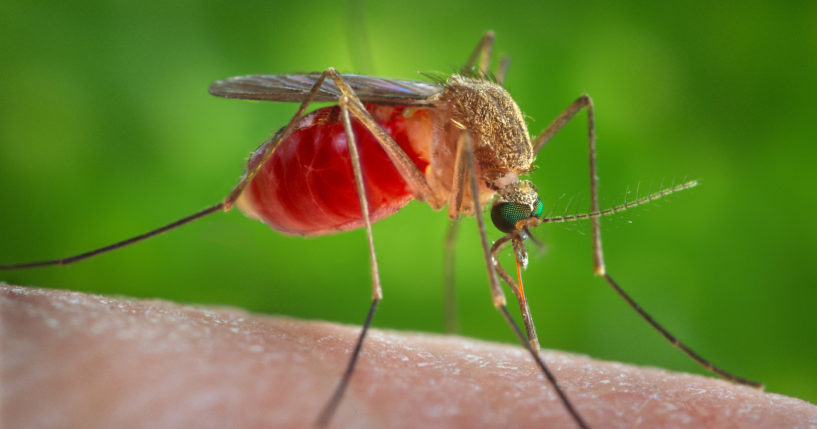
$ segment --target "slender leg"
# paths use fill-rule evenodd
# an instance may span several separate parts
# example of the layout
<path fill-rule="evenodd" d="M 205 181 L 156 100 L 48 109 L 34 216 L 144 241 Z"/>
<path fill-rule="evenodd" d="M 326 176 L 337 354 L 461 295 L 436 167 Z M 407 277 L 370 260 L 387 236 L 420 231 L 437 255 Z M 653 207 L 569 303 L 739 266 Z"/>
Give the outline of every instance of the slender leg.
<path fill-rule="evenodd" d="M 418 197 L 427 201 L 433 206 L 440 206 L 424 176 L 388 133 L 380 127 L 367 111 L 352 89 L 334 69 L 328 68 L 323 75 L 332 79 L 343 94 L 339 102 L 353 166 L 358 194 L 365 223 L 370 253 L 372 273 L 372 304 L 344 374 L 332 396 L 320 414 L 317 423 L 320 427 L 327 425 L 339 404 L 351 378 L 375 310 L 382 297 L 382 291 L 379 278 L 365 188 L 362 178 L 362 172 L 355 138 L 349 117 L 350 113 L 366 127 L 378 141 L 403 177 Z M 314 87 L 310 96 L 318 90 Z"/>
<path fill-rule="evenodd" d="M 349 117 L 349 112 L 347 106 L 349 102 L 348 98 L 344 96 L 340 100 L 341 113 L 345 131 L 347 138 L 347 143 L 349 150 L 354 173 L 356 186 L 366 230 L 370 255 L 372 282 L 372 296 L 373 300 L 378 300 L 382 299 L 382 293 L 374 244 L 372 229 L 365 185 L 363 181 L 362 171 L 356 139 L 351 124 Z"/>
<path fill-rule="evenodd" d="M 322 410 L 316 422 L 317 426 L 326 426 L 340 403 L 353 373 L 365 338 L 382 295 L 367 199 L 357 145 L 349 117 L 350 112 L 367 128 L 378 141 L 418 199 L 428 201 L 432 206 L 441 207 L 422 173 L 387 132 L 380 127 L 367 111 L 354 92 L 335 69 L 329 68 L 323 72 L 312 88 L 294 116 L 283 130 L 263 145 L 264 154 L 259 162 L 249 169 L 224 201 L 223 206 L 225 210 L 229 209 L 263 166 L 271 157 L 276 147 L 290 135 L 327 76 L 332 79 L 343 94 L 339 101 L 359 198 L 367 235 L 371 264 L 372 286 L 372 302 L 346 369 L 332 396 Z"/>
<path fill-rule="evenodd" d="M 459 324 L 456 298 L 455 269 L 455 250 L 456 238 L 459 225 L 459 219 L 454 219 L 449 225 L 445 240 L 444 251 L 444 324 L 446 332 L 452 334 L 459 333 L 460 329 Z"/>
<path fill-rule="evenodd" d="M 582 428 L 588 427 L 559 385 L 555 377 L 543 361 L 538 350 L 533 348 L 508 312 L 504 295 L 499 285 L 487 236 L 481 207 L 480 205 L 475 165 L 470 136 L 467 132 L 463 131 L 460 138 L 465 146 L 465 153 L 464 160 L 468 169 L 469 183 L 482 246 L 489 278 L 494 305 L 501 313 L 522 344 L 528 351 L 555 390 L 563 404 L 577 425 Z"/>
<path fill-rule="evenodd" d="M 591 216 L 593 241 L 594 271 L 597 275 L 601 275 L 605 280 L 626 302 L 671 343 L 705 368 L 731 381 L 759 388 L 764 387 L 761 383 L 749 380 L 730 373 L 712 364 L 681 342 L 654 319 L 633 300 L 606 272 L 603 255 L 600 225 L 600 216 Z M 588 95 L 582 95 L 563 112 L 538 136 L 533 141 L 534 153 L 538 152 L 571 118 L 583 108 L 587 108 L 588 120 L 588 133 L 589 167 L 591 202 L 591 213 L 599 213 L 598 202 L 595 135 L 593 102 Z M 677 187 L 672 187 L 672 192 Z M 688 186 L 685 184 L 680 187 Z"/>
<path fill-rule="evenodd" d="M 346 369 L 341 379 L 332 396 L 322 410 L 315 424 L 318 427 L 326 427 L 330 421 L 341 401 L 353 372 L 362 347 L 363 342 L 370 326 L 379 300 L 375 299 L 372 302 L 363 325 L 361 332 L 357 340 Z"/>
<path fill-rule="evenodd" d="M 465 76 L 474 76 L 478 71 L 479 75 L 475 77 L 483 77 L 487 76 L 488 70 L 490 63 L 495 34 L 493 31 L 487 31 L 483 36 L 465 64 L 461 69 L 460 73 Z M 473 68 L 476 66 L 476 70 Z"/>
<path fill-rule="evenodd" d="M 590 96 L 583 94 L 572 103 L 543 130 L 532 142 L 534 153 L 538 153 L 551 138 L 584 107 L 591 103 Z"/>
<path fill-rule="evenodd" d="M 367 128 L 378 141 L 402 177 L 412 190 L 416 198 L 427 202 L 435 208 L 442 207 L 443 202 L 439 201 L 429 185 L 424 175 L 409 157 L 387 132 L 378 124 L 365 108 L 351 87 L 345 82 L 340 74 L 332 67 L 323 72 L 334 81 L 338 88 L 348 99 L 346 105 L 349 112 Z"/>
<path fill-rule="evenodd" d="M 456 220 L 461 213 L 465 187 L 465 178 L 467 170 L 464 163 L 464 152 L 465 148 L 463 139 L 459 139 L 457 145 L 452 185 L 448 203 L 448 215 L 450 220 Z"/>
<path fill-rule="evenodd" d="M 477 181 L 475 173 L 477 167 L 475 167 L 470 135 L 464 130 L 460 135 L 458 145 L 464 145 L 464 155 L 462 159 L 468 169 L 469 183 L 474 204 L 474 210 L 477 221 L 482 247 L 490 284 L 493 302 L 496 307 L 501 307 L 506 305 L 506 300 L 504 294 L 501 289 L 495 270 L 493 268 L 493 263 L 483 217 L 482 208 L 479 201 L 479 193 Z"/>
<path fill-rule="evenodd" d="M 142 234 L 99 248 L 69 257 L 59 259 L 4 265 L 0 265 L 0 270 L 13 270 L 58 265 L 68 265 L 91 257 L 127 246 L 154 236 L 222 210 L 223 204 L 219 203 L 210 207 L 164 226 Z"/>
<path fill-rule="evenodd" d="M 503 87 L 507 76 L 507 73 L 511 63 L 510 57 L 506 55 L 502 55 L 500 60 L 500 64 L 496 74 L 496 82 Z"/>
<path fill-rule="evenodd" d="M 596 166 L 595 131 L 594 122 L 594 111 L 592 101 L 589 96 L 583 94 L 555 119 L 548 126 L 540 135 L 536 137 L 532 143 L 533 147 L 534 153 L 538 153 L 551 138 L 577 113 L 583 108 L 587 107 L 588 117 L 588 135 L 590 182 L 591 198 L 591 212 L 598 212 L 598 204 Z M 594 266 L 596 274 L 600 275 L 604 273 L 604 266 L 603 255 L 601 251 L 600 222 L 598 216 L 591 219 L 592 226 L 594 257 Z"/>
<path fill-rule="evenodd" d="M 360 334 L 348 363 L 347 367 L 332 396 L 323 409 L 319 416 L 317 423 L 321 427 L 326 426 L 340 403 L 353 373 L 367 332 L 371 324 L 377 305 L 382 298 L 382 292 L 370 218 L 367 198 L 356 140 L 352 129 L 347 106 L 349 101 L 344 95 L 340 100 L 341 113 L 345 131 L 359 199 L 368 241 L 372 280 L 372 302 Z"/>
<path fill-rule="evenodd" d="M 763 384 L 759 382 L 750 380 L 733 374 L 722 369 L 714 365 L 687 346 L 670 333 L 635 302 L 607 273 L 602 273 L 603 277 L 618 294 L 652 326 L 671 343 L 705 368 L 724 378 L 737 383 L 754 387 L 760 389 L 764 388 Z"/>

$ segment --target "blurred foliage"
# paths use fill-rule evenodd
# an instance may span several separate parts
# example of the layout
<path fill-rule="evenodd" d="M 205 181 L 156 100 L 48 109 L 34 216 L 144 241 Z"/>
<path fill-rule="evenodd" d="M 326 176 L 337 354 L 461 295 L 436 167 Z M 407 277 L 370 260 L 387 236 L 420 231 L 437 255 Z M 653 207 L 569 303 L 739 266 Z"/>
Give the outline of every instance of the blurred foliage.
<path fill-rule="evenodd" d="M 509 53 L 513 61 L 506 85 L 528 117 L 531 133 L 537 133 L 581 93 L 592 94 L 596 103 L 602 207 L 621 202 L 627 189 L 653 189 L 685 177 L 701 179 L 702 187 L 602 223 L 608 271 L 668 329 L 717 364 L 735 373 L 767 383 L 768 390 L 817 401 L 817 295 L 812 264 L 817 258 L 816 138 L 814 97 L 817 78 L 817 2 L 746 1 L 720 6 L 707 2 L 617 4 L 613 2 L 427 2 L 364 2 L 355 7 L 342 2 L 71 2 L 5 0 L 0 8 L 0 261 L 6 263 L 67 256 L 146 231 L 219 201 L 236 184 L 248 153 L 290 118 L 295 105 L 215 99 L 205 91 L 211 81 L 233 75 L 321 70 L 329 66 L 345 71 L 421 80 L 416 71 L 451 72 L 464 61 L 485 29 L 497 31 L 496 51 Z M 156 239 L 71 266 L 3 273 L 0 279 L 13 283 L 206 304 L 237 306 L 260 312 L 360 324 L 371 294 L 364 232 L 358 231 L 311 239 L 284 236 L 235 212 L 215 215 Z M 695 372 L 703 371 L 659 336 L 594 275 L 588 224 L 543 227 L 535 233 L 547 245 L 543 254 L 534 254 L 524 280 L 543 345 L 615 360 Z M 437 332 L 442 330 L 442 242 L 448 223 L 446 215 L 417 202 L 374 226 L 386 296 L 374 322 L 379 327 Z M 561 211 L 572 196 L 577 210 L 588 209 L 584 113 L 542 150 L 533 177 L 546 203 Z M 508 342 L 514 339 L 491 304 L 474 219 L 465 220 L 457 247 L 458 300 L 463 335 Z"/>

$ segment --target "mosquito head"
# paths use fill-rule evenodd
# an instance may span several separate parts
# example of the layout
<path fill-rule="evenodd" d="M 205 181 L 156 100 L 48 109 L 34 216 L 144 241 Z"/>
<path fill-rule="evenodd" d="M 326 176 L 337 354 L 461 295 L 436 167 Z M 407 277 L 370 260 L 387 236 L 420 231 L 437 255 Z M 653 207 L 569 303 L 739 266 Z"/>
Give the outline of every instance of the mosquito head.
<path fill-rule="evenodd" d="M 511 233 L 516 230 L 516 225 L 518 221 L 533 217 L 541 217 L 543 210 L 543 203 L 539 197 L 536 189 L 530 181 L 519 181 L 508 185 L 499 191 L 499 196 L 495 201 L 491 210 L 491 218 L 496 228 L 505 233 Z"/>

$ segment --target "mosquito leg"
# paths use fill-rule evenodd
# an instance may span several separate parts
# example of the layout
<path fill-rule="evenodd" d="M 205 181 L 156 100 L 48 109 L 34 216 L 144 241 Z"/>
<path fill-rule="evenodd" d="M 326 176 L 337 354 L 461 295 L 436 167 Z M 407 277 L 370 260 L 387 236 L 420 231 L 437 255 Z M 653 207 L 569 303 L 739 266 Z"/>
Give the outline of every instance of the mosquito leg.
<path fill-rule="evenodd" d="M 524 325 L 528 341 L 533 349 L 540 350 L 540 346 L 530 310 L 529 306 L 524 294 L 521 283 L 517 285 L 511 276 L 499 263 L 498 254 L 505 245 L 512 240 L 512 235 L 506 235 L 497 240 L 491 248 L 491 252 L 494 268 L 500 277 L 504 280 L 516 297 L 518 302 Z"/>
<path fill-rule="evenodd" d="M 596 163 L 595 133 L 594 118 L 594 111 L 591 98 L 587 95 L 583 94 L 555 119 L 548 126 L 532 143 L 535 154 L 539 152 L 550 139 L 571 119 L 582 109 L 586 107 L 588 116 L 588 137 L 591 204 L 591 212 L 598 212 L 598 206 Z M 593 217 L 592 224 L 594 259 L 594 267 L 596 274 L 604 274 L 604 262 L 601 248 L 600 221 L 599 217 Z"/>
<path fill-rule="evenodd" d="M 493 263 L 483 217 L 482 208 L 479 199 L 479 193 L 476 175 L 473 173 L 476 171 L 469 133 L 465 131 L 460 133 L 458 145 L 463 145 L 464 149 L 464 154 L 463 158 L 466 164 L 468 170 L 469 184 L 474 205 L 474 212 L 476 217 L 487 270 L 492 294 L 493 302 L 496 307 L 503 307 L 507 304 L 504 294 L 501 289 L 495 270 L 493 268 Z"/>
<path fill-rule="evenodd" d="M 382 292 L 370 218 L 367 198 L 356 140 L 352 129 L 347 106 L 349 101 L 345 96 L 340 99 L 341 115 L 345 131 L 359 199 L 367 236 L 370 260 L 372 281 L 372 302 L 362 329 L 344 373 L 332 396 L 323 409 L 319 416 L 317 424 L 322 427 L 327 425 L 342 399 L 355 368 L 367 332 L 371 324 L 375 310 L 382 297 Z"/>
<path fill-rule="evenodd" d="M 175 228 L 222 210 L 223 204 L 219 203 L 210 207 L 164 226 L 153 230 L 118 242 L 96 249 L 72 256 L 60 259 L 5 265 L 0 265 L 0 270 L 13 270 L 58 265 L 67 265 L 73 263 L 104 253 L 125 247 Z"/>
<path fill-rule="evenodd" d="M 482 246 L 494 304 L 501 313 L 522 344 L 528 351 L 542 372 L 553 387 L 565 407 L 578 426 L 586 429 L 588 426 L 562 390 L 553 374 L 546 365 L 539 354 L 539 350 L 533 348 L 508 312 L 505 297 L 499 285 L 495 268 L 486 232 L 482 210 L 479 199 L 478 184 L 476 176 L 477 167 L 475 165 L 470 136 L 467 132 L 462 132 L 460 138 L 465 146 L 465 160 L 467 164 L 470 188 Z"/>
<path fill-rule="evenodd" d="M 363 325 L 361 331 L 343 375 L 331 398 L 324 407 L 315 423 L 316 427 L 326 427 L 330 421 L 340 403 L 345 392 L 354 369 L 362 347 L 363 341 L 371 324 L 379 300 L 374 299 L 372 302 Z"/>
<path fill-rule="evenodd" d="M 488 70 L 490 63 L 495 34 L 493 31 L 487 31 L 483 36 L 465 64 L 461 69 L 460 73 L 466 76 L 470 76 L 474 75 L 474 67 L 476 66 L 479 73 L 480 73 L 479 77 L 483 77 L 487 76 Z"/>
<path fill-rule="evenodd" d="M 506 55 L 502 55 L 500 60 L 500 64 L 496 74 L 496 82 L 503 87 L 507 76 L 507 73 L 511 63 L 510 57 Z"/>
<path fill-rule="evenodd" d="M 459 227 L 459 219 L 454 219 L 449 225 L 446 235 L 444 247 L 444 322 L 445 332 L 452 334 L 459 333 L 460 329 L 457 309 L 455 281 L 455 248 L 457 232 Z"/>
<path fill-rule="evenodd" d="M 341 75 L 333 68 L 329 68 L 323 73 L 335 82 L 338 88 L 347 99 L 346 105 L 349 112 L 367 128 L 378 141 L 402 177 L 412 190 L 417 199 L 428 202 L 433 208 L 441 208 L 443 204 L 433 192 L 424 175 L 403 150 L 394 140 L 371 116 L 353 90 L 343 79 Z"/>
<path fill-rule="evenodd" d="M 378 300 L 382 299 L 382 293 L 375 250 L 366 190 L 363 180 L 362 169 L 356 139 L 352 129 L 347 106 L 349 102 L 348 98 L 344 97 L 340 101 L 341 113 L 354 173 L 356 186 L 359 199 L 367 236 L 370 255 L 372 282 L 372 300 Z"/>
<path fill-rule="evenodd" d="M 465 148 L 464 139 L 459 139 L 457 145 L 452 183 L 448 203 L 448 215 L 452 222 L 446 234 L 444 268 L 444 292 L 445 326 L 446 332 L 453 333 L 459 332 L 459 324 L 457 318 L 455 291 L 454 259 L 455 253 L 455 242 L 465 191 L 465 179 L 467 171 L 464 154 Z"/>
<path fill-rule="evenodd" d="M 714 365 L 687 346 L 670 333 L 635 302 L 613 279 L 606 271 L 604 262 L 601 238 L 600 216 L 593 216 L 591 220 L 592 226 L 594 265 L 594 270 L 597 275 L 601 275 L 605 280 L 625 301 L 662 335 L 671 343 L 705 368 L 731 381 L 759 388 L 763 387 L 761 383 L 749 380 L 730 373 Z M 595 135 L 593 102 L 588 95 L 582 95 L 554 120 L 533 142 L 534 152 L 538 152 L 574 115 L 583 108 L 587 108 L 590 188 L 591 198 L 591 213 L 598 213 L 598 202 Z"/>
<path fill-rule="evenodd" d="M 448 202 L 448 215 L 450 220 L 456 220 L 461 213 L 465 190 L 465 180 L 467 169 L 465 165 L 464 152 L 465 148 L 463 139 L 459 139 L 457 145 L 457 149 L 455 157 L 455 161 L 452 184 Z"/>
<path fill-rule="evenodd" d="M 607 273 L 601 273 L 604 278 L 624 300 L 664 337 L 671 343 L 682 351 L 706 369 L 728 380 L 760 389 L 764 388 L 763 384 L 759 382 L 750 380 L 733 374 L 722 369 L 714 365 L 687 346 L 670 333 L 635 302 Z"/>
<path fill-rule="evenodd" d="M 589 95 L 583 94 L 572 103 L 537 136 L 532 143 L 534 152 L 536 155 L 549 140 L 575 116 L 581 109 L 589 105 L 593 105 Z"/>

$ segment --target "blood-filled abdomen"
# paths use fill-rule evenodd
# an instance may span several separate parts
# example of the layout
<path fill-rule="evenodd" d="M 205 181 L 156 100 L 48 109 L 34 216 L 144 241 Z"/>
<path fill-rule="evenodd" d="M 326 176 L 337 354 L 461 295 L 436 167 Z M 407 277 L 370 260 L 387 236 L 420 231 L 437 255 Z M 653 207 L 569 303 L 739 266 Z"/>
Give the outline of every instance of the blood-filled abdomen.
<path fill-rule="evenodd" d="M 245 214 L 263 221 L 276 230 L 287 234 L 318 235 L 358 228 L 364 225 L 344 128 L 340 116 L 340 107 L 334 106 L 316 110 L 300 120 L 295 129 L 274 151 L 271 157 L 245 189 L 237 203 Z M 371 221 L 376 221 L 393 214 L 414 198 L 411 191 L 375 138 L 360 122 L 352 118 L 352 126 L 358 145 Z M 429 152 L 433 132 L 431 111 L 425 108 L 371 104 L 365 106 L 378 123 L 389 133 L 423 174 L 429 163 Z M 249 159 L 250 170 L 256 165 L 269 147 L 265 143 Z"/>

